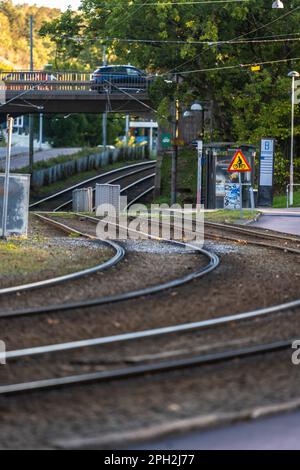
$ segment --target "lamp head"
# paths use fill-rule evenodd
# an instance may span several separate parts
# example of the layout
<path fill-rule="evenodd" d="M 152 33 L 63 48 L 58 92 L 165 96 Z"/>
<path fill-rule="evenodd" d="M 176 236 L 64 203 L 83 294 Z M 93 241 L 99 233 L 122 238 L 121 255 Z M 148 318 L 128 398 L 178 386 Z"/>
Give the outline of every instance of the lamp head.
<path fill-rule="evenodd" d="M 203 108 L 200 102 L 199 101 L 195 101 L 191 106 L 191 111 L 202 111 L 203 109 Z"/>
<path fill-rule="evenodd" d="M 283 9 L 284 7 L 284 5 L 282 1 L 280 0 L 275 0 L 272 4 L 272 9 Z"/>
<path fill-rule="evenodd" d="M 288 73 L 288 77 L 292 78 L 294 77 L 296 78 L 300 76 L 300 74 L 296 71 L 291 71 Z"/>

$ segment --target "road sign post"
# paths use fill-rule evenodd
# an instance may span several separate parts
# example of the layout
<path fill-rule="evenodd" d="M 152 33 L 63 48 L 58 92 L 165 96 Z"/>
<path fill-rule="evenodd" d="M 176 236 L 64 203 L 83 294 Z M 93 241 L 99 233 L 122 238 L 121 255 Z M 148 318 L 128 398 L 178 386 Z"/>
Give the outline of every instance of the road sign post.
<path fill-rule="evenodd" d="M 244 155 L 240 149 L 238 149 L 235 154 L 228 169 L 228 172 L 237 173 L 238 173 L 239 177 L 240 205 L 240 216 L 242 219 L 243 215 L 243 197 L 242 186 L 243 188 L 242 181 L 242 173 L 252 171 L 251 167 L 249 163 Z"/>
<path fill-rule="evenodd" d="M 198 139 L 197 143 L 198 161 L 197 180 L 197 210 L 200 210 L 201 203 L 202 185 L 202 168 L 203 148 L 203 141 Z"/>
<path fill-rule="evenodd" d="M 271 138 L 261 138 L 260 153 L 259 178 L 259 183 L 258 202 L 259 206 L 272 207 L 273 199 L 273 191 L 274 169 L 275 142 L 275 140 Z"/>
<path fill-rule="evenodd" d="M 239 183 L 240 199 L 240 217 L 242 220 L 243 216 L 243 209 L 242 192 L 242 179 L 241 172 L 239 172 Z"/>
<path fill-rule="evenodd" d="M 7 230 L 7 225 L 8 205 L 9 189 L 10 167 L 11 152 L 12 134 L 14 118 L 8 116 L 7 121 L 7 132 L 8 136 L 7 141 L 7 150 L 6 155 L 5 174 L 4 186 L 3 199 L 3 204 L 2 225 L 2 238 L 6 240 Z"/>

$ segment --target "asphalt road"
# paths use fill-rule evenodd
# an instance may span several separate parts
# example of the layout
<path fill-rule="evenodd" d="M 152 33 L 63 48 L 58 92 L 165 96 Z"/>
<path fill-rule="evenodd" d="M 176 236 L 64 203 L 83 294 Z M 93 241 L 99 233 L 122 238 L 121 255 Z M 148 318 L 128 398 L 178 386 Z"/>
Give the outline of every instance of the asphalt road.
<path fill-rule="evenodd" d="M 55 148 L 55 149 L 36 151 L 34 155 L 34 162 L 47 160 L 62 155 L 71 155 L 81 150 L 80 148 Z M 19 169 L 27 166 L 29 163 L 28 147 L 24 147 L 16 146 L 12 148 L 11 169 Z M 4 169 L 5 165 L 6 148 L 0 148 L 0 168 Z"/>
<path fill-rule="evenodd" d="M 282 210 L 264 213 L 255 223 L 251 224 L 252 227 L 263 228 L 277 231 L 291 234 L 300 235 L 300 209 L 294 211 L 282 209 Z"/>
<path fill-rule="evenodd" d="M 133 447 L 130 449 L 139 450 L 207 450 L 300 450 L 300 411 L 294 413 L 271 417 L 265 419 L 242 423 L 203 432 L 197 432 L 175 437 L 170 437 L 149 443 Z"/>

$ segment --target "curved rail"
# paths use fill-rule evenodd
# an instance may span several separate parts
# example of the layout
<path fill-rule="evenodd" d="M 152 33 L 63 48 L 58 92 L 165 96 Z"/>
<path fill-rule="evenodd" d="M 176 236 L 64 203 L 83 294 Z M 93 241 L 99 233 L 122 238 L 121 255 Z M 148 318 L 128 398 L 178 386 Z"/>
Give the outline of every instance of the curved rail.
<path fill-rule="evenodd" d="M 142 168 L 118 177 L 108 181 L 104 184 L 110 184 L 115 183 L 121 180 L 152 169 L 154 165 L 147 168 Z M 72 204 L 72 199 L 65 202 L 59 206 L 54 209 L 53 212 L 58 212 L 65 208 L 67 206 L 71 204 Z M 142 181 L 144 180 L 144 178 L 141 179 L 136 181 L 127 187 L 124 188 L 120 191 L 121 193 L 128 189 L 137 185 Z M 152 178 L 155 176 L 155 172 L 149 176 Z M 94 186 L 92 189 L 93 193 L 94 191 L 95 193 L 96 189 Z"/>
<path fill-rule="evenodd" d="M 101 297 L 95 299 L 63 304 L 49 305 L 40 307 L 4 312 L 0 312 L 0 319 L 4 318 L 24 316 L 54 312 L 62 312 L 79 308 L 81 309 L 101 305 L 119 302 L 148 295 L 152 295 L 162 291 L 180 286 L 193 280 L 202 277 L 217 268 L 220 262 L 219 257 L 215 254 L 201 248 L 186 243 L 173 240 L 165 240 L 158 237 L 154 237 L 147 234 L 150 238 L 162 241 L 166 241 L 174 245 L 190 248 L 195 251 L 205 256 L 210 261 L 207 265 L 192 273 L 190 273 L 180 278 L 153 286 L 126 292 L 125 293 Z M 100 220 L 96 218 L 78 214 L 81 217 L 95 221 L 98 223 Z M 133 229 L 129 229 L 132 231 L 139 232 Z"/>
<path fill-rule="evenodd" d="M 79 188 L 84 185 L 89 184 L 107 176 L 115 174 L 132 168 L 136 168 L 142 166 L 149 167 L 147 166 L 152 166 L 157 162 L 154 160 L 150 160 L 152 161 L 142 162 L 135 164 L 128 165 L 103 173 L 79 183 L 58 192 L 52 195 L 30 204 L 30 208 L 36 207 L 42 203 L 47 202 L 71 191 Z"/>
<path fill-rule="evenodd" d="M 73 273 L 45 280 L 11 287 L 0 289 L 0 295 L 10 294 L 13 293 L 45 287 L 47 287 L 74 280 L 94 273 L 103 271 L 112 267 L 119 263 L 125 257 L 125 251 L 123 247 L 114 242 L 107 240 L 99 240 L 87 234 L 71 229 L 64 225 L 57 222 L 56 226 L 64 229 L 68 233 L 75 233 L 80 236 L 90 239 L 92 243 L 100 244 L 104 244 L 113 249 L 115 252 L 114 256 L 105 262 L 93 267 Z M 40 215 L 36 215 L 43 220 L 47 220 L 47 218 Z"/>
<path fill-rule="evenodd" d="M 125 208 L 125 210 L 127 210 L 134 204 L 145 196 L 149 194 L 151 192 L 155 190 L 155 186 L 151 186 L 150 188 L 146 190 L 142 193 L 137 196 L 137 197 L 130 201 L 128 205 Z"/>
<path fill-rule="evenodd" d="M 151 373 L 159 373 L 217 363 L 274 352 L 282 351 L 290 349 L 293 339 L 268 343 L 232 350 L 227 350 L 215 353 L 195 356 L 185 359 L 170 360 L 143 365 L 90 373 L 17 384 L 0 386 L 0 394 L 6 395 L 37 390 L 45 390 L 69 385 L 86 384 L 110 380 L 119 380 Z M 271 307 L 203 321 L 141 331 L 118 335 L 40 347 L 7 352 L 7 360 L 29 356 L 46 354 L 107 344 L 111 344 L 145 338 L 154 337 L 188 331 L 205 329 L 214 326 L 255 318 L 274 313 L 292 309 L 300 306 L 300 299 Z M 87 219 L 94 219 L 99 223 L 99 219 L 86 216 Z M 172 241 L 174 243 L 187 246 L 188 244 Z"/>

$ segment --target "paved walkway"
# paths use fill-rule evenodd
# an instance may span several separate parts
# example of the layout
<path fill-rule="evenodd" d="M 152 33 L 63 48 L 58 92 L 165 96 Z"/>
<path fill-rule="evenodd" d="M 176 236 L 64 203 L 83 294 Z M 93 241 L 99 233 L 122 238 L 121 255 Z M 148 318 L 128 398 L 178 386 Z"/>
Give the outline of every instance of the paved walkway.
<path fill-rule="evenodd" d="M 36 151 L 35 150 L 34 159 L 35 162 L 48 160 L 48 159 L 63 155 L 71 155 L 81 150 L 80 148 L 55 148 L 55 149 Z M 19 147 L 19 146 L 12 147 L 11 169 L 19 169 L 25 167 L 29 165 L 29 156 L 27 147 Z M 0 148 L 0 169 L 3 169 L 5 166 L 5 162 L 6 148 Z"/>
<path fill-rule="evenodd" d="M 291 234 L 300 235 L 300 208 L 293 208 L 289 209 L 266 209 L 262 210 L 263 215 L 259 218 L 257 222 L 251 224 L 252 228 L 253 227 L 263 228 Z"/>
<path fill-rule="evenodd" d="M 290 413 L 255 421 L 242 423 L 203 432 L 195 432 L 181 436 L 164 438 L 157 441 L 132 447 L 132 449 L 159 450 L 204 450 L 300 450 L 300 412 Z"/>

